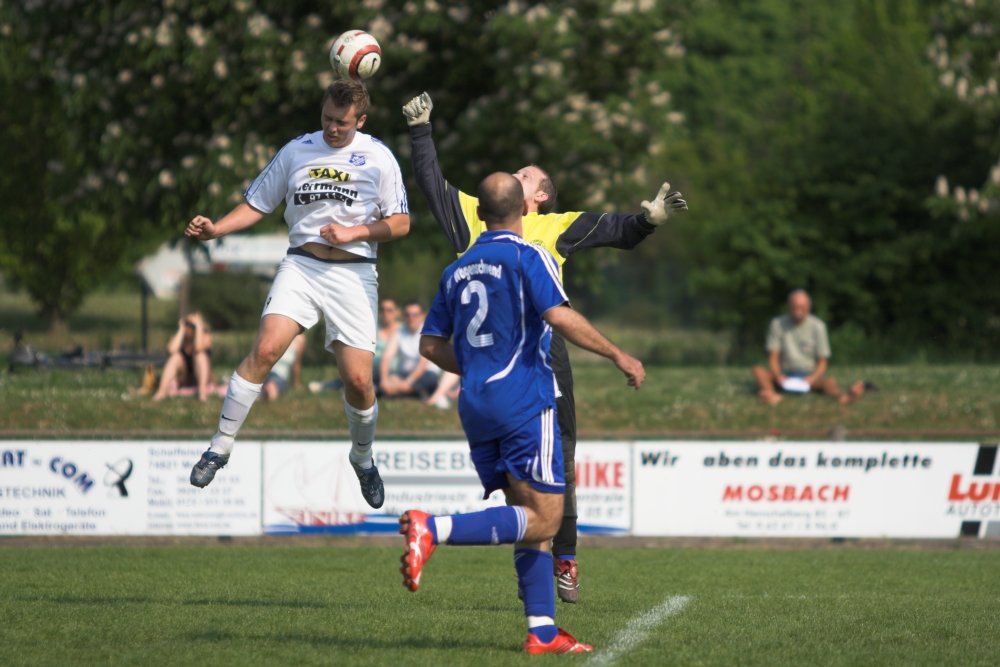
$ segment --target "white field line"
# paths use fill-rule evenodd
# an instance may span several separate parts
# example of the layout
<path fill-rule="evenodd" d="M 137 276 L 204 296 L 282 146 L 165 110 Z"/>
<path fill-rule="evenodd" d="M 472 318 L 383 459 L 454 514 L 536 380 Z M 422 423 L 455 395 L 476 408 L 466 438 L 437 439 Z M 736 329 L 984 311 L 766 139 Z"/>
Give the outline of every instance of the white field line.
<path fill-rule="evenodd" d="M 620 655 L 628 653 L 645 640 L 650 633 L 667 618 L 680 613 L 691 600 L 690 596 L 672 596 L 665 599 L 662 603 L 631 620 L 624 629 L 620 631 L 606 648 L 596 651 L 587 663 L 589 665 L 612 665 Z"/>

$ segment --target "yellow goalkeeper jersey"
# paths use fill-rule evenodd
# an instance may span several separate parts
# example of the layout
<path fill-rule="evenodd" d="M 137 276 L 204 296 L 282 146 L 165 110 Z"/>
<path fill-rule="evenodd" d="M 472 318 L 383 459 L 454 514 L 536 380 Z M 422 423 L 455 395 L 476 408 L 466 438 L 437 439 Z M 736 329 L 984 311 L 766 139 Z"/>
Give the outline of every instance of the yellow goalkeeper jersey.
<path fill-rule="evenodd" d="M 565 212 L 561 213 L 529 213 L 523 217 L 524 240 L 547 249 L 558 262 L 561 275 L 563 264 L 572 254 L 583 248 L 597 247 L 632 248 L 653 232 L 655 227 L 649 224 L 642 213 Z M 465 252 L 486 229 L 485 224 L 477 215 L 478 199 L 459 190 L 446 181 L 441 171 L 432 137 L 431 123 L 411 127 L 412 155 L 415 174 L 418 185 L 428 201 L 433 216 L 459 255 Z"/>

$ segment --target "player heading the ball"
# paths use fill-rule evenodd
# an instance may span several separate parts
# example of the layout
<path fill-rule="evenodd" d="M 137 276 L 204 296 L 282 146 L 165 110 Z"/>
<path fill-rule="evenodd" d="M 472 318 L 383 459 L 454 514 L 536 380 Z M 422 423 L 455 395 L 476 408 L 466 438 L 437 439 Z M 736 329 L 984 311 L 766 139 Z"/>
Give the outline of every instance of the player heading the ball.
<path fill-rule="evenodd" d="M 290 249 L 280 264 L 264 306 L 256 343 L 231 377 L 212 444 L 192 469 L 190 481 L 196 487 L 206 487 L 229 461 L 235 438 L 259 395 L 266 376 L 297 335 L 324 320 L 326 327 L 325 348 L 335 356 L 338 371 L 344 384 L 344 405 L 352 446 L 349 457 L 367 503 L 376 509 L 384 503 L 383 483 L 371 455 L 378 413 L 372 376 L 372 365 L 376 341 L 377 285 L 376 261 L 378 244 L 398 239 L 409 233 L 410 223 L 407 198 L 399 165 L 387 145 L 362 132 L 369 104 L 368 92 L 362 82 L 346 79 L 336 81 L 325 90 L 321 107 L 321 130 L 299 136 L 285 145 L 244 192 L 245 200 L 216 223 L 204 216 L 195 216 L 184 231 L 187 236 L 207 240 L 251 227 L 284 203 Z"/>

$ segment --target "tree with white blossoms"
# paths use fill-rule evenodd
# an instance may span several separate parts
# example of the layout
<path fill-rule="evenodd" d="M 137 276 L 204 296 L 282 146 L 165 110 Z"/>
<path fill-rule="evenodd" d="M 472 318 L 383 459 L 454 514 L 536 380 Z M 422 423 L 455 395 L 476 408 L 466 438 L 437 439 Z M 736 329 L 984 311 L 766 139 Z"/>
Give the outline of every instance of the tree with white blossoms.
<path fill-rule="evenodd" d="M 428 0 L 391 3 L 378 0 L 325 6 L 321 15 L 311 2 L 178 0 L 95 3 L 79 0 L 39 0 L 16 3 L 0 0 L 5 99 L 31 98 L 0 109 L 5 155 L 17 154 L 25 167 L 0 174 L 0 188 L 13 205 L 5 214 L 0 267 L 11 282 L 26 289 L 44 313 L 57 325 L 98 285 L 165 240 L 176 239 L 182 223 L 195 211 L 218 215 L 239 200 L 244 186 L 293 134 L 317 128 L 320 91 L 333 79 L 326 52 L 338 33 L 354 26 L 370 30 L 383 44 L 385 65 L 370 85 L 374 104 L 366 129 L 391 143 L 406 168 L 408 141 L 398 107 L 410 96 L 426 88 L 434 94 L 441 151 L 447 174 L 471 174 L 462 186 L 472 190 L 485 170 L 518 168 L 528 161 L 542 161 L 560 184 L 565 205 L 580 208 L 635 207 L 655 190 L 664 175 L 642 171 L 643 157 L 663 124 L 680 122 L 667 93 L 656 81 L 656 65 L 683 53 L 669 13 L 650 0 L 580 3 L 469 2 L 457 7 Z M 403 248 L 386 248 L 382 273 L 416 273 L 424 278 L 406 287 L 430 295 L 447 251 L 433 230 L 421 226 Z M 426 208 L 413 196 L 417 216 Z"/>
<path fill-rule="evenodd" d="M 949 184 L 949 175 L 941 174 L 935 184 L 935 195 L 942 200 L 939 204 L 942 211 L 950 211 L 964 222 L 985 218 L 996 224 L 1000 213 L 1000 137 L 997 132 L 1000 120 L 1000 3 L 981 0 L 949 0 L 942 4 L 934 19 L 934 36 L 927 48 L 927 56 L 938 72 L 938 82 L 972 111 L 975 131 L 980 142 L 991 146 L 996 159 L 985 176 L 977 173 L 978 179 L 970 181 L 966 175 L 952 175 L 953 182 Z"/>
<path fill-rule="evenodd" d="M 4 104 L 0 109 L 0 148 L 8 161 L 0 177 L 0 193 L 6 203 L 0 235 L 0 269 L 11 284 L 24 288 L 57 329 L 88 293 L 111 278 L 127 273 L 132 262 L 164 241 L 178 239 L 184 223 L 196 210 L 219 214 L 239 200 L 242 189 L 291 135 L 318 125 L 319 96 L 330 75 L 326 51 L 333 28 L 351 23 L 352 15 L 332 9 L 322 18 L 303 4 L 217 0 L 96 3 L 79 0 L 1 1 L 0 6 L 0 71 Z"/>
<path fill-rule="evenodd" d="M 996 355 L 1000 349 L 1000 311 L 994 283 L 998 165 L 997 101 L 998 4 L 977 0 L 849 0 L 833 3 L 780 0 L 607 0 L 505 1 L 376 0 L 322 5 L 302 0 L 174 0 L 97 3 L 80 0 L 0 0 L 0 128 L 2 211 L 0 270 L 56 322 L 71 312 L 88 292 L 179 231 L 195 211 L 218 217 L 239 200 L 246 184 L 294 134 L 318 129 L 319 94 L 332 77 L 326 50 L 343 29 L 366 28 L 383 46 L 383 67 L 369 85 L 373 103 L 365 129 L 388 143 L 409 173 L 409 139 L 399 107 L 424 89 L 434 97 L 434 130 L 444 173 L 456 186 L 471 192 L 485 173 L 537 163 L 554 175 L 562 210 L 636 210 L 667 178 L 692 204 L 690 209 L 626 255 L 612 251 L 585 252 L 566 273 L 569 287 L 590 312 L 714 325 L 734 333 L 739 346 L 758 355 L 761 331 L 791 288 L 807 287 L 831 328 L 840 359 L 855 351 L 877 360 L 926 346 L 965 356 Z M 430 297 L 450 253 L 410 180 L 414 224 L 406 241 L 380 251 L 380 281 L 401 298 Z"/>

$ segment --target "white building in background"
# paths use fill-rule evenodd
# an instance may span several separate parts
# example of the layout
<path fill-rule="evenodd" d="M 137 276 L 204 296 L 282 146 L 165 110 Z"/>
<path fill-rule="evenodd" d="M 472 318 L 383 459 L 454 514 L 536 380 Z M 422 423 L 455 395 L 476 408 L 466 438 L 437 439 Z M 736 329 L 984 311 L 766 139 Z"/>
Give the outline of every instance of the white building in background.
<path fill-rule="evenodd" d="M 200 244 L 208 251 L 192 253 L 193 272 L 198 273 L 207 273 L 220 270 L 235 272 L 248 271 L 266 278 L 273 278 L 278 265 L 288 251 L 288 233 L 255 235 L 239 234 L 230 235 Z M 182 282 L 190 269 L 181 244 L 172 246 L 165 242 L 155 253 L 142 259 L 137 265 L 137 271 L 144 280 L 156 298 L 176 298 Z"/>

